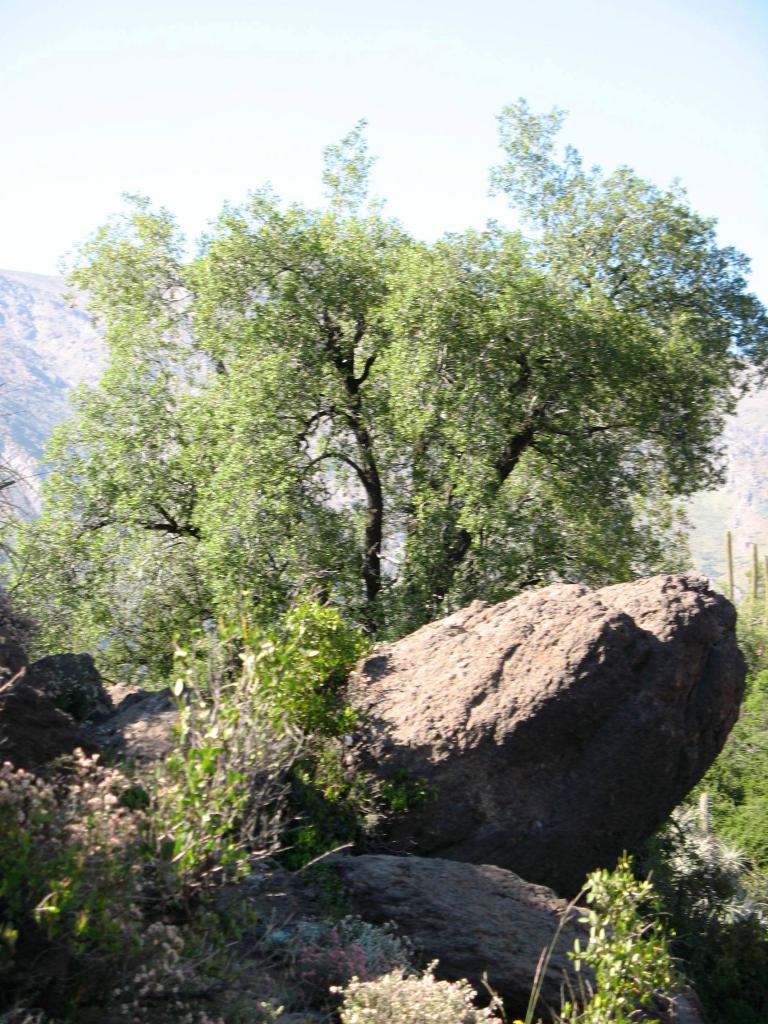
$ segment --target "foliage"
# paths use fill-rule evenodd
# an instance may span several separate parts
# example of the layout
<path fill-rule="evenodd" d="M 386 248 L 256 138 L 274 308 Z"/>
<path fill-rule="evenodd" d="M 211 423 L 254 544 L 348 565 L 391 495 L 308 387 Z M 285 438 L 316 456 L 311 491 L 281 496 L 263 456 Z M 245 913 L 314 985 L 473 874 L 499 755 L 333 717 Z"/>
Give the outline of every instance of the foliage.
<path fill-rule="evenodd" d="M 177 648 L 177 671 L 172 687 L 179 703 L 178 747 L 156 768 L 152 793 L 152 818 L 153 841 L 168 866 L 170 876 L 185 885 L 205 884 L 245 873 L 255 858 L 272 854 L 279 843 L 289 772 L 300 748 L 301 734 L 276 716 L 253 653 L 246 649 L 239 672 L 201 668 L 184 648 Z"/>
<path fill-rule="evenodd" d="M 747 691 L 739 717 L 720 755 L 690 798 L 690 804 L 679 809 L 649 848 L 644 870 L 652 870 L 656 888 L 677 934 L 675 950 L 682 958 L 708 1015 L 726 1024 L 759 1024 L 768 1012 L 768 842 L 768 633 L 766 629 L 764 599 L 744 598 L 738 607 L 737 636 L 748 666 Z"/>
<path fill-rule="evenodd" d="M 737 631 L 738 644 L 747 661 L 747 676 L 750 681 L 764 672 L 768 671 L 768 620 L 765 597 L 760 595 L 757 600 L 750 596 L 742 599 L 738 604 Z"/>
<path fill-rule="evenodd" d="M 739 719 L 734 727 L 722 753 L 702 781 L 699 790 L 710 795 L 713 826 L 717 834 L 742 850 L 753 866 L 768 875 L 768 671 L 764 670 L 750 681 Z"/>
<path fill-rule="evenodd" d="M 200 969 L 188 946 L 199 921 L 203 946 L 216 945 L 217 922 L 201 919 L 201 900 L 212 886 L 238 877 L 279 846 L 290 773 L 302 743 L 298 721 L 337 731 L 346 720 L 332 684 L 360 649 L 360 640 L 331 608 L 308 604 L 295 607 L 282 623 L 260 630 L 253 626 L 228 632 L 228 643 L 201 642 L 177 650 L 173 687 L 180 713 L 176 749 L 146 776 L 133 779 L 84 757 L 53 773 L 49 783 L 6 765 L 0 783 L 0 925 L 4 989 L 18 997 L 28 993 L 68 1008 L 98 1000 L 104 977 L 122 978 L 122 1004 L 112 1008 L 113 1018 L 165 1020 L 159 1001 L 175 1020 L 200 1024 L 209 1017 L 187 1008 L 185 992 L 199 987 Z M 54 956 L 67 965 L 60 978 L 51 980 L 24 965 Z M 191 920 L 182 938 L 164 913 Z"/>
<path fill-rule="evenodd" d="M 580 918 L 590 929 L 586 945 L 582 948 L 577 938 L 571 955 L 578 971 L 584 966 L 593 972 L 594 984 L 585 983 L 589 1001 L 583 1009 L 569 1002 L 564 1005 L 560 1019 L 566 1024 L 628 1024 L 637 1019 L 637 1009 L 653 1010 L 656 997 L 671 994 L 677 982 L 663 927 L 657 918 L 648 916 L 648 905 L 653 899 L 653 889 L 649 880 L 636 880 L 629 860 L 625 855 L 613 872 L 598 870 L 589 875 L 584 895 L 588 906 L 585 916 Z"/>
<path fill-rule="evenodd" d="M 5 762 L 0 771 L 0 976 L 4 992 L 19 995 L 31 991 L 46 1002 L 74 1003 L 97 991 L 117 954 L 133 951 L 138 944 L 140 913 L 137 906 L 138 882 L 133 863 L 138 860 L 142 839 L 142 812 L 125 809 L 119 801 L 128 784 L 118 771 L 99 766 L 94 760 L 80 756 L 69 765 L 68 774 L 47 782 Z M 44 960 L 55 956 L 61 964 L 58 972 L 46 973 Z"/>
<path fill-rule="evenodd" d="M 235 627 L 220 627 L 218 637 L 176 648 L 176 670 L 171 685 L 179 701 L 179 746 L 158 770 L 154 822 L 160 831 L 157 841 L 175 870 L 191 881 L 197 871 L 214 863 L 216 871 L 244 869 L 254 855 L 253 834 L 260 836 L 266 852 L 273 852 L 280 835 L 282 863 L 296 870 L 331 849 L 360 840 L 386 813 L 401 813 L 430 797 L 421 780 L 401 777 L 382 783 L 352 764 L 346 747 L 357 724 L 356 714 L 341 699 L 341 687 L 354 663 L 368 650 L 369 642 L 361 630 L 350 627 L 333 607 L 304 600 L 268 626 L 243 620 Z"/>
<path fill-rule="evenodd" d="M 565 923 L 574 911 L 582 911 L 580 922 L 588 926 L 588 938 L 585 947 L 577 937 L 570 955 L 579 974 L 576 985 L 569 984 L 569 998 L 565 999 L 556 1020 L 561 1024 L 628 1024 L 646 1017 L 646 1010 L 657 1020 L 656 1013 L 679 985 L 659 912 L 658 899 L 649 879 L 639 880 L 633 873 L 631 860 L 625 853 L 613 872 L 598 870 L 590 874 L 583 889 L 568 907 L 548 948 L 543 951 L 539 961 L 525 1021 L 516 1020 L 512 1024 L 532 1024 L 539 1001 L 543 979 Z"/>
<path fill-rule="evenodd" d="M 0 587 L 0 643 L 14 643 L 26 647 L 34 634 L 34 625 L 30 617 L 20 613 L 5 590 Z"/>
<path fill-rule="evenodd" d="M 474 1005 L 475 993 L 466 981 L 452 982 L 436 980 L 431 969 L 420 976 L 408 976 L 401 970 L 395 970 L 374 981 L 353 980 L 343 991 L 343 1002 L 340 1014 L 341 1024 L 390 1024 L 394 1021 L 405 1024 L 501 1024 L 492 1007 L 479 1009 Z"/>
<path fill-rule="evenodd" d="M 739 645 L 747 660 L 747 687 L 739 718 L 734 727 L 721 754 L 698 787 L 697 794 L 706 794 L 710 805 L 712 827 L 716 835 L 739 848 L 753 867 L 764 874 L 768 874 L 768 628 L 766 624 L 764 600 L 746 598 L 741 601 L 738 609 L 737 632 Z"/>
<path fill-rule="evenodd" d="M 8 1007 L 7 1024 L 30 1024 L 50 1020 L 97 1024 L 107 1018 L 115 1024 L 129 1024 L 137 1019 L 156 1024 L 223 1024 L 217 1016 L 196 1009 L 194 994 L 207 982 L 206 973 L 219 955 L 216 922 L 195 920 L 194 908 L 188 908 L 188 926 L 184 935 L 173 924 L 152 919 L 160 904 L 148 827 L 149 811 L 133 808 L 131 783 L 119 769 L 101 766 L 96 759 L 77 755 L 45 779 L 5 764 L 0 769 L 0 1012 Z M 28 1012 L 20 1008 L 29 1003 L 36 1009 Z"/>
<path fill-rule="evenodd" d="M 642 870 L 653 872 L 654 886 L 676 935 L 673 944 L 675 953 L 680 956 L 702 1002 L 706 1017 L 727 1024 L 756 1024 L 765 1020 L 768 1009 L 768 879 L 750 871 L 744 855 L 729 846 L 712 831 L 706 795 L 699 806 L 678 809 L 650 847 Z"/>
<path fill-rule="evenodd" d="M 153 823 L 158 830 L 157 842 L 175 871 L 190 882 L 200 873 L 245 870 L 255 856 L 274 852 L 279 842 L 288 845 L 287 861 L 297 867 L 358 833 L 365 805 L 371 802 L 371 784 L 343 764 L 344 743 L 337 738 L 355 726 L 355 716 L 339 697 L 339 685 L 368 644 L 361 632 L 348 626 L 333 607 L 305 600 L 267 627 L 243 620 L 237 627 L 221 627 L 219 637 L 176 648 L 176 671 L 171 682 L 180 712 L 178 747 L 157 771 Z"/>
<path fill-rule="evenodd" d="M 395 970 L 409 971 L 412 952 L 408 943 L 397 935 L 391 925 L 378 927 L 363 921 L 357 916 L 349 915 L 337 921 L 300 920 L 287 938 L 287 948 L 294 972 L 308 998 L 315 1004 L 324 1005 L 332 1001 L 332 990 L 348 985 L 354 977 L 359 981 L 369 981 Z"/>
<path fill-rule="evenodd" d="M 245 625 L 241 633 L 246 652 L 243 656 L 244 668 L 253 675 L 274 719 L 283 720 L 306 733 L 334 737 L 350 732 L 355 724 L 354 714 L 340 701 L 339 690 L 353 666 L 369 647 L 369 641 L 360 630 L 349 626 L 336 608 L 313 601 L 299 601 L 273 624 L 265 627 Z"/>
<path fill-rule="evenodd" d="M 287 867 L 297 869 L 325 853 L 343 846 L 365 844 L 366 840 L 385 817 L 404 813 L 430 799 L 432 793 L 422 779 L 403 776 L 385 781 L 376 778 L 365 771 L 349 757 L 345 738 L 341 740 L 315 736 L 307 744 L 306 755 L 297 762 L 293 773 L 290 804 L 294 814 L 294 822 L 284 833 L 286 849 L 280 858 Z"/>
<path fill-rule="evenodd" d="M 380 818 L 383 803 L 378 797 L 379 787 L 377 781 L 349 763 L 344 740 L 315 737 L 308 744 L 305 756 L 297 762 L 292 776 L 290 802 L 294 820 L 284 833 L 285 850 L 280 859 L 289 869 L 299 869 L 328 851 L 354 844 L 373 828 Z"/>
<path fill-rule="evenodd" d="M 111 364 L 98 387 L 79 392 L 72 417 L 52 442 L 44 515 L 19 531 L 19 590 L 27 607 L 39 608 L 45 644 L 96 649 L 113 674 L 167 678 L 170 637 L 238 613 L 243 591 L 263 622 L 307 592 L 344 608 L 348 617 L 387 637 L 402 633 L 471 598 L 502 599 L 531 584 L 566 579 L 601 584 L 680 564 L 678 498 L 716 479 L 719 430 L 749 361 L 763 365 L 768 334 L 765 311 L 744 289 L 745 258 L 716 244 L 713 225 L 691 211 L 680 188 L 662 192 L 624 168 L 606 177 L 585 171 L 573 150 L 558 164 L 554 147 L 557 116 L 535 116 L 518 104 L 501 117 L 505 162 L 495 173 L 496 184 L 534 224 L 532 240 L 495 225 L 418 244 L 366 197 L 369 158 L 361 125 L 326 153 L 327 208 L 284 206 L 266 189 L 223 213 L 189 264 L 171 215 L 134 197 L 126 215 L 101 228 L 83 248 L 72 276 L 107 338 Z"/>

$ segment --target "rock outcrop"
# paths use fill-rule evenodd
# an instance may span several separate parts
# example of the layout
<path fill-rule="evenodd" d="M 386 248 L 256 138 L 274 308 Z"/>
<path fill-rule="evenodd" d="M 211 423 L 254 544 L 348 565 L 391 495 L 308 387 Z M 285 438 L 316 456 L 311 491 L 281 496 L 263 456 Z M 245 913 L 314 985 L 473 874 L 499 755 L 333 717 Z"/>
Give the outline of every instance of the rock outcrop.
<path fill-rule="evenodd" d="M 661 576 L 591 592 L 579 585 L 554 585 L 494 606 L 478 602 L 393 644 L 381 647 L 354 672 L 347 697 L 366 723 L 354 755 L 381 779 L 419 780 L 432 796 L 393 822 L 384 847 L 387 852 L 417 853 L 507 868 L 565 895 L 576 893 L 589 869 L 613 864 L 623 849 L 631 849 L 652 833 L 711 765 L 736 718 L 744 687 L 745 667 L 734 638 L 735 611 L 698 576 Z"/>
<path fill-rule="evenodd" d="M 27 670 L 28 681 L 34 686 L 53 700 L 57 707 L 65 711 L 78 721 L 82 721 L 93 716 L 106 717 L 113 711 L 111 698 L 103 686 L 102 679 L 90 654 L 62 653 L 47 656 L 32 663 Z"/>
<path fill-rule="evenodd" d="M 27 661 L 24 651 L 20 646 L 12 643 L 0 643 L 0 761 L 10 761 L 18 768 L 34 770 L 59 757 L 80 748 L 90 753 L 96 752 L 97 746 L 84 735 L 70 716 L 55 706 L 52 699 L 36 685 L 28 674 Z"/>
<path fill-rule="evenodd" d="M 469 864 L 430 858 L 365 855 L 357 857 L 337 856 L 326 861 L 339 875 L 347 895 L 358 914 L 375 925 L 392 921 L 427 961 L 438 960 L 437 975 L 452 981 L 466 977 L 477 991 L 484 992 L 483 977 L 486 973 L 489 986 L 503 998 L 508 1014 L 525 1016 L 540 956 L 552 942 L 569 905 L 545 887 L 529 884 L 513 873 L 494 866 Z M 544 977 L 539 1013 L 560 1008 L 562 987 L 567 977 L 572 988 L 578 984 L 567 952 L 577 937 L 585 941 L 584 926 L 578 923 L 578 914 L 572 911 L 565 919 Z"/>
<path fill-rule="evenodd" d="M 174 729 L 178 722 L 178 709 L 168 689 L 160 691 L 148 691 L 126 687 L 113 687 L 111 693 L 115 706 L 114 714 L 103 720 L 99 720 L 89 732 L 98 744 L 122 760 L 143 763 L 155 762 L 167 756 L 177 746 Z"/>

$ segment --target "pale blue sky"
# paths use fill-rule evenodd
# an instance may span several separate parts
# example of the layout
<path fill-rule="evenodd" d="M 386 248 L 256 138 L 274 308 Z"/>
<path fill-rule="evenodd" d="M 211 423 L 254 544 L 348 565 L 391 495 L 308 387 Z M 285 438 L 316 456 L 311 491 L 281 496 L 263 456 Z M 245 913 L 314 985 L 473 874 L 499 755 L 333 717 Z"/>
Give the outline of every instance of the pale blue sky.
<path fill-rule="evenodd" d="M 662 185 L 680 176 L 696 209 L 719 218 L 721 240 L 743 250 L 754 259 L 753 288 L 768 301 L 768 0 L 637 0 L 621 3 L 598 0 L 479 1 L 425 0 L 294 2 L 167 0 L 0 0 L 0 95 L 2 126 L 0 161 L 0 267 L 55 274 L 58 259 L 120 205 L 121 191 L 141 192 L 174 211 L 194 238 L 227 200 L 237 202 L 268 179 L 284 197 L 311 203 L 318 201 L 322 146 L 339 138 L 361 117 L 368 118 L 371 150 L 379 157 L 374 176 L 375 190 L 411 231 L 427 238 L 506 214 L 502 201 L 487 198 L 487 168 L 497 160 L 495 116 L 504 104 L 525 95 L 535 110 L 562 106 L 570 112 L 564 136 L 580 149 L 586 161 L 611 168 L 623 162 Z"/>

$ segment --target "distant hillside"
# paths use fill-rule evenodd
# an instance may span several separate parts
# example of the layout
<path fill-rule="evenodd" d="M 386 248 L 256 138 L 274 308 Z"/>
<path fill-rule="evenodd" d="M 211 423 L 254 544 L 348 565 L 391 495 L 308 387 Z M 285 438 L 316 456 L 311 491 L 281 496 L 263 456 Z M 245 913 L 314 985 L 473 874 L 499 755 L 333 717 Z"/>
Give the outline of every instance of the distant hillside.
<path fill-rule="evenodd" d="M 698 569 L 716 581 L 725 575 L 725 535 L 727 530 L 733 531 L 737 588 L 743 592 L 747 583 L 746 573 L 750 565 L 751 544 L 758 543 L 761 555 L 768 554 L 768 389 L 742 400 L 737 415 L 730 421 L 725 433 L 727 465 L 727 481 L 723 488 L 713 492 L 699 494 L 692 503 L 689 515 L 693 526 L 690 542 L 694 563 Z"/>
<path fill-rule="evenodd" d="M 104 361 L 104 345 L 83 311 L 69 306 L 64 297 L 65 286 L 63 278 L 0 270 L 0 458 L 25 477 L 27 482 L 20 499 L 24 504 L 33 506 L 36 500 L 37 464 L 52 429 L 67 414 L 67 394 L 80 383 L 98 380 Z"/>

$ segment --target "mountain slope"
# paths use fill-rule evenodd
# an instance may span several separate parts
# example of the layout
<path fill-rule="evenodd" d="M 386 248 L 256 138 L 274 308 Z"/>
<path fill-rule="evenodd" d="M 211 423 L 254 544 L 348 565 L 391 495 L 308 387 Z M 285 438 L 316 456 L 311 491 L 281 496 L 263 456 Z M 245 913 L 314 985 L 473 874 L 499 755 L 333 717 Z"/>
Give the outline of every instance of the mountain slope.
<path fill-rule="evenodd" d="M 64 297 L 65 285 L 63 278 L 0 270 L 0 459 L 23 477 L 25 482 L 16 499 L 27 508 L 35 506 L 38 474 L 37 465 L 51 431 L 67 414 L 67 395 L 77 385 L 96 381 L 104 364 L 104 344 L 84 312 L 70 306 Z"/>
<path fill-rule="evenodd" d="M 758 543 L 761 555 L 768 552 L 768 388 L 740 401 L 736 416 L 730 419 L 724 435 L 727 471 L 726 484 L 717 491 L 700 493 L 693 499 L 689 513 L 692 526 L 690 544 L 694 563 L 698 569 L 716 581 L 725 576 L 725 533 L 729 530 L 733 533 L 737 588 L 744 593 L 751 556 L 751 544 Z"/>

